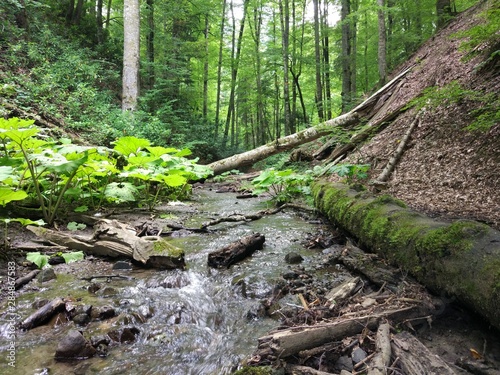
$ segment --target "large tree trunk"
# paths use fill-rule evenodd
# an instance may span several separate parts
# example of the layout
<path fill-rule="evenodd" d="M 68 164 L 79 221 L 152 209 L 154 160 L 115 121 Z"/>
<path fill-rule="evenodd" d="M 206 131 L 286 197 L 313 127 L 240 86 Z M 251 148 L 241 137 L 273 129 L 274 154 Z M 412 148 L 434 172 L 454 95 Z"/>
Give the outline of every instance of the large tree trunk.
<path fill-rule="evenodd" d="M 122 90 L 122 111 L 135 111 L 137 105 L 137 101 L 139 93 L 139 57 L 140 25 L 139 0 L 125 0 L 124 5 L 124 42 Z"/>
<path fill-rule="evenodd" d="M 401 202 L 386 196 L 378 197 L 363 193 L 361 198 L 359 193 L 342 184 L 333 184 L 329 182 L 316 182 L 313 187 L 316 206 L 334 223 L 358 239 L 359 244 L 372 250 L 410 273 L 420 282 L 434 292 L 458 302 L 473 310 L 486 319 L 496 328 L 500 329 L 500 294 L 498 290 L 498 259 L 500 259 L 500 233 L 483 224 L 472 221 L 457 221 L 452 223 L 434 220 L 407 208 Z"/>
<path fill-rule="evenodd" d="M 235 169 L 239 169 L 250 166 L 256 162 L 272 155 L 289 150 L 295 147 L 312 141 L 331 132 L 331 127 L 344 126 L 350 126 L 359 122 L 362 116 L 369 118 L 376 117 L 379 109 L 378 102 L 381 97 L 386 96 L 385 100 L 389 100 L 394 92 L 392 90 L 399 82 L 412 68 L 408 68 L 363 102 L 348 113 L 322 123 L 314 127 L 308 128 L 300 132 L 278 139 L 273 142 L 243 153 L 232 156 L 212 163 L 208 165 L 213 171 L 215 175 Z"/>

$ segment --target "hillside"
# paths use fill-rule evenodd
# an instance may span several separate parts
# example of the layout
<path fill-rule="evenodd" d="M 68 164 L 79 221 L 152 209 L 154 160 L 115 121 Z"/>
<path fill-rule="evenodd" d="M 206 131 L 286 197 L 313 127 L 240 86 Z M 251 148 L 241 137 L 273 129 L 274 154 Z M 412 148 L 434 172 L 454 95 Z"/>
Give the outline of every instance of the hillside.
<path fill-rule="evenodd" d="M 500 83 L 500 60 L 498 54 L 485 64 L 492 51 L 499 50 L 498 37 L 493 45 L 484 43 L 476 47 L 475 51 L 483 51 L 467 59 L 467 52 L 460 47 L 465 39 L 456 34 L 469 29 L 480 22 L 480 14 L 488 2 L 484 2 L 460 15 L 421 47 L 407 62 L 394 72 L 394 76 L 408 67 L 414 67 L 396 93 L 396 98 L 386 109 L 387 113 L 423 94 L 425 89 L 432 87 L 442 88 L 439 94 L 429 98 L 427 111 L 422 115 L 418 126 L 411 136 L 409 143 L 387 186 L 387 192 L 401 199 L 414 208 L 430 215 L 448 218 L 463 218 L 480 220 L 500 229 L 500 124 L 498 120 Z M 412 108 L 401 114 L 374 137 L 350 154 L 344 162 L 372 164 L 369 179 L 374 179 L 379 175 L 418 111 Z M 495 124 L 487 129 L 466 130 L 477 118 L 477 113 L 483 110 L 493 113 Z"/>

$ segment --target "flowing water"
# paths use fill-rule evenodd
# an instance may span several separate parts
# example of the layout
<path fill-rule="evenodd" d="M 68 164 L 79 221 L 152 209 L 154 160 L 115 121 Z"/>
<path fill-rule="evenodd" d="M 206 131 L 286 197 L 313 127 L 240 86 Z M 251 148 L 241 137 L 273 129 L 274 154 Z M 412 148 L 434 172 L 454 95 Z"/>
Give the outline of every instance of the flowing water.
<path fill-rule="evenodd" d="M 308 233 L 318 232 L 318 225 L 310 223 L 291 212 L 284 211 L 252 222 L 218 224 L 210 234 L 195 234 L 171 240 L 185 251 L 187 269 L 164 271 L 135 269 L 126 273 L 134 279 L 113 279 L 95 294 L 88 292 L 89 281 L 81 280 L 83 271 L 60 275 L 58 279 L 44 284 L 37 290 L 22 294 L 17 299 L 17 312 L 23 319 L 34 311 L 32 305 L 36 300 L 70 296 L 88 305 L 111 305 L 120 314 L 118 318 L 94 322 L 80 328 L 86 338 L 105 333 L 111 329 L 126 326 L 137 327 L 140 332 L 134 343 L 111 346 L 106 357 L 99 357 L 68 363 L 55 362 L 54 355 L 57 343 L 66 332 L 75 327 L 73 322 L 47 325 L 24 332 L 18 332 L 16 340 L 17 350 L 16 369 L 8 368 L 5 356 L 0 357 L 1 374 L 8 374 L 227 374 L 231 373 L 242 360 L 250 355 L 256 347 L 257 339 L 279 323 L 258 314 L 261 299 L 274 287 L 282 272 L 289 268 L 284 259 L 286 253 L 299 252 L 305 259 L 306 268 L 318 252 L 306 249 L 301 243 Z M 195 226 L 211 218 L 232 213 L 248 214 L 267 208 L 267 203 L 260 199 L 237 200 L 233 194 L 219 194 L 203 190 L 195 193 L 197 210 L 185 224 L 186 227 Z M 207 254 L 255 231 L 266 237 L 264 248 L 230 269 L 217 270 L 207 267 Z M 111 273 L 112 263 L 99 262 L 86 273 L 93 275 Z M 0 344 L 3 352 L 7 347 L 7 324 L 0 326 Z"/>

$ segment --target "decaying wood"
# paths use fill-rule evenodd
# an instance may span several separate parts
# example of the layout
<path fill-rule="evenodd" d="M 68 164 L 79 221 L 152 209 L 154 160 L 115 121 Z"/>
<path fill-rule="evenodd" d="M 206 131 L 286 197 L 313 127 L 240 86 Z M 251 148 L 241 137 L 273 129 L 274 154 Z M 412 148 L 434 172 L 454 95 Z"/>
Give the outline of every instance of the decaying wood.
<path fill-rule="evenodd" d="M 257 250 L 262 249 L 265 241 L 265 237 L 259 233 L 255 233 L 232 243 L 223 248 L 213 252 L 208 255 L 208 266 L 216 268 L 228 268 L 232 265 L 244 259 L 252 254 Z"/>
<path fill-rule="evenodd" d="M 391 348 L 393 353 L 393 358 L 399 358 L 398 364 L 403 371 L 405 375 L 419 375 L 423 374 L 430 375 L 456 375 L 455 371 L 445 362 L 439 357 L 430 352 L 419 340 L 406 331 L 404 331 L 393 336 L 393 340 L 391 344 Z"/>
<path fill-rule="evenodd" d="M 273 356 L 283 358 L 293 355 L 301 351 L 307 350 L 324 344 L 328 342 L 333 341 L 358 334 L 365 328 L 372 330 L 377 329 L 380 319 L 387 319 L 396 323 L 422 315 L 423 310 L 415 306 L 411 306 L 404 308 L 384 311 L 367 316 L 357 317 L 349 319 L 341 320 L 331 323 L 308 326 L 294 327 L 270 333 L 269 335 L 259 338 L 259 346 L 257 351 L 253 356 L 264 357 L 270 350 Z"/>
<path fill-rule="evenodd" d="M 40 270 L 37 269 L 32 271 L 26 275 L 15 280 L 15 288 L 16 290 L 22 287 L 22 286 L 26 284 L 36 277 L 40 271 Z"/>
<path fill-rule="evenodd" d="M 294 134 L 279 139 L 266 145 L 261 146 L 252 150 L 232 156 L 228 158 L 217 161 L 208 165 L 213 171 L 215 175 L 234 169 L 250 166 L 256 162 L 272 155 L 289 150 L 295 147 L 315 140 L 330 133 L 333 127 L 347 127 L 359 123 L 361 116 L 369 116 L 381 97 L 388 94 L 412 68 L 412 66 L 404 71 L 355 108 L 349 112 L 340 116 Z"/>
<path fill-rule="evenodd" d="M 147 266 L 170 269 L 173 268 L 185 268 L 183 252 L 166 241 L 159 236 L 137 237 L 134 229 L 130 228 L 126 225 L 115 220 L 101 219 L 94 226 L 94 233 L 90 238 L 34 226 L 27 226 L 28 229 L 40 237 L 73 250 L 83 251 L 89 254 L 110 257 L 126 257 L 131 258 Z"/>
<path fill-rule="evenodd" d="M 383 170 L 380 174 L 375 181 L 375 183 L 382 183 L 387 181 L 394 170 L 401 157 L 410 138 L 414 130 L 420 122 L 420 117 L 423 111 L 420 111 L 416 116 L 414 120 L 409 127 L 400 142 L 397 148 L 394 153 L 391 157 Z"/>
<path fill-rule="evenodd" d="M 65 306 L 65 301 L 61 298 L 56 298 L 43 306 L 36 311 L 23 321 L 20 325 L 21 329 L 29 330 L 36 327 L 44 324 L 50 320 L 55 314 L 63 310 Z"/>
<path fill-rule="evenodd" d="M 326 294 L 325 298 L 333 305 L 337 304 L 352 295 L 355 291 L 359 289 L 360 283 L 360 277 L 352 277 L 336 287 Z"/>
<path fill-rule="evenodd" d="M 371 362 L 368 370 L 367 375 L 387 375 L 387 369 L 390 365 L 391 357 L 391 348 L 390 329 L 390 325 L 387 323 L 383 323 L 378 326 L 376 341 L 376 352 Z"/>

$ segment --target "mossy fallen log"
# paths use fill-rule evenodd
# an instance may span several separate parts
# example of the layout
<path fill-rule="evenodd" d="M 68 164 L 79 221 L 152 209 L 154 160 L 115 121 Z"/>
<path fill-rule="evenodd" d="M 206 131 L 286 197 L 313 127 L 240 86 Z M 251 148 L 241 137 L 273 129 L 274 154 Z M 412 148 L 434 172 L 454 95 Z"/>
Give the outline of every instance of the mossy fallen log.
<path fill-rule="evenodd" d="M 475 311 L 493 326 L 500 330 L 500 233 L 484 224 L 473 221 L 462 220 L 451 222 L 435 220 L 407 208 L 403 202 L 386 195 L 376 196 L 366 191 L 356 191 L 343 184 L 334 184 L 319 180 L 312 188 L 317 208 L 326 215 L 334 223 L 358 239 L 359 244 L 377 253 L 408 272 L 437 295 L 452 299 Z"/>

